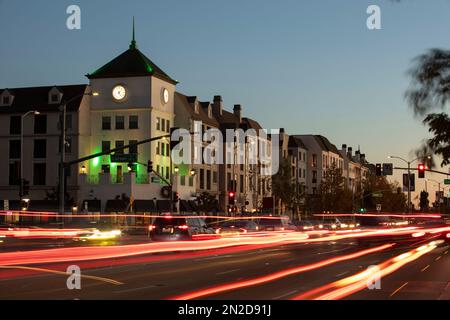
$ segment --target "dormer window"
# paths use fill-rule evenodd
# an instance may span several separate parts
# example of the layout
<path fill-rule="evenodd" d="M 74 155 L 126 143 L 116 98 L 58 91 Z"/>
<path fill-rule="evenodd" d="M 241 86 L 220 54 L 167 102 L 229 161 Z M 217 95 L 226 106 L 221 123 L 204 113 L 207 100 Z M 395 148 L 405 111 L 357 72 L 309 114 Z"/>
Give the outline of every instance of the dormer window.
<path fill-rule="evenodd" d="M 0 105 L 3 106 L 11 106 L 13 102 L 14 98 L 14 96 L 7 90 L 5 90 L 0 96 Z"/>
<path fill-rule="evenodd" d="M 62 98 L 63 94 L 62 93 L 57 87 L 53 87 L 50 91 L 48 95 L 48 103 L 51 104 L 57 104 L 61 103 Z"/>
<path fill-rule="evenodd" d="M 211 118 L 212 118 L 212 108 L 210 104 L 208 107 L 208 117 Z"/>

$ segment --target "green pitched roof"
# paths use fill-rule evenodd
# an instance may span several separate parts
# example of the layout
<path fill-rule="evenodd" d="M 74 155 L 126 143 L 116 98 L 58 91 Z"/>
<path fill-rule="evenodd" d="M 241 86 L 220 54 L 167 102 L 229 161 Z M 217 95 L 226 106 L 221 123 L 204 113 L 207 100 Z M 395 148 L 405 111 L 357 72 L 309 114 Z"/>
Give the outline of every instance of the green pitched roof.
<path fill-rule="evenodd" d="M 156 77 L 174 84 L 178 82 L 170 77 L 139 50 L 135 46 L 131 45 L 129 50 L 126 51 L 99 69 L 92 73 L 86 76 L 90 79 L 120 77 L 147 76 L 154 76 Z"/>
<path fill-rule="evenodd" d="M 133 18 L 132 40 L 129 49 L 93 73 L 86 75 L 89 79 L 125 77 L 142 76 L 154 76 L 174 84 L 178 82 L 170 77 L 147 57 L 142 52 L 137 49 L 137 45 L 135 37 L 135 22 Z"/>

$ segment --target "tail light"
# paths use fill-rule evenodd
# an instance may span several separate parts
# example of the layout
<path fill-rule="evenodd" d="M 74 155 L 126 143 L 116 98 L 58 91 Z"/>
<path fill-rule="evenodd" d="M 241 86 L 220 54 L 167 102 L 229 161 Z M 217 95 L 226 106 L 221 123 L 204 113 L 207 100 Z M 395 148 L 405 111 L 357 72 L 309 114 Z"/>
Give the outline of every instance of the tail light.
<path fill-rule="evenodd" d="M 183 226 L 178 226 L 178 229 L 183 230 L 188 230 L 189 227 L 186 225 L 181 225 Z"/>
<path fill-rule="evenodd" d="M 155 230 L 156 227 L 154 225 L 150 225 L 148 228 L 150 232 L 151 231 Z"/>
<path fill-rule="evenodd" d="M 241 232 L 245 234 L 249 232 L 245 229 L 241 228 L 241 230 L 240 228 Z"/>

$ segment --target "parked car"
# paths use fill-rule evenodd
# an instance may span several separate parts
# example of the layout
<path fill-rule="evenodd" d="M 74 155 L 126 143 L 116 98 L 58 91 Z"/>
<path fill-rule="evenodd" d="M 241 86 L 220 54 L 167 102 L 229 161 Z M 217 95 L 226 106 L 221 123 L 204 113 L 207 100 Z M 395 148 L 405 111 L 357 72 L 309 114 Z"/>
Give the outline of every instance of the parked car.
<path fill-rule="evenodd" d="M 245 233 L 257 232 L 259 229 L 258 225 L 253 221 L 249 220 L 236 220 L 234 221 L 229 221 L 222 224 L 216 231 L 217 234 L 226 235 L 247 234 Z"/>
<path fill-rule="evenodd" d="M 184 215 L 165 215 L 155 219 L 153 223 L 149 227 L 149 237 L 155 241 L 177 241 L 192 240 L 193 235 L 212 234 L 215 232 L 210 228 L 209 228 L 203 219 Z"/>

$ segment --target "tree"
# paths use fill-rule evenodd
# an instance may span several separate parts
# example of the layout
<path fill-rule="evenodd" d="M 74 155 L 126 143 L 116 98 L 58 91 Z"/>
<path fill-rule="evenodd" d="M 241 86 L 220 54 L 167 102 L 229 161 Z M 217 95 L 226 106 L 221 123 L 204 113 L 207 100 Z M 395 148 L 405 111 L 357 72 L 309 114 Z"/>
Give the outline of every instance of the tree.
<path fill-rule="evenodd" d="M 198 210 L 201 212 L 206 213 L 214 211 L 217 207 L 217 202 L 216 197 L 212 195 L 207 192 L 204 192 L 198 196 Z"/>
<path fill-rule="evenodd" d="M 427 212 L 429 208 L 429 193 L 425 191 L 422 191 L 420 195 L 420 206 L 421 212 Z"/>
<path fill-rule="evenodd" d="M 284 207 L 291 204 L 295 195 L 295 184 L 293 183 L 291 167 L 289 159 L 281 159 L 279 170 L 272 178 L 272 191 L 279 209 L 280 214 L 284 213 Z"/>
<path fill-rule="evenodd" d="M 363 195 L 364 207 L 370 211 L 376 211 L 376 204 L 381 204 L 383 212 L 405 212 L 407 205 L 407 199 L 405 194 L 401 192 L 401 189 L 398 182 L 392 183 L 389 182 L 386 177 L 378 177 L 372 174 L 367 176 L 364 182 L 364 193 Z M 372 194 L 380 193 L 384 196 L 381 198 L 374 198 Z"/>
<path fill-rule="evenodd" d="M 322 211 L 331 212 L 337 212 L 342 211 L 347 212 L 351 212 L 353 208 L 353 195 L 351 191 L 345 184 L 345 179 L 342 174 L 342 169 L 338 168 L 334 165 L 333 165 L 324 172 L 323 180 L 320 186 L 320 190 L 321 202 Z"/>
<path fill-rule="evenodd" d="M 450 165 L 450 117 L 445 113 L 436 113 L 435 110 L 444 110 L 448 105 L 450 97 L 450 51 L 439 49 L 433 49 L 415 59 L 416 64 L 410 71 L 411 79 L 411 86 L 405 95 L 410 106 L 413 110 L 416 116 L 425 117 L 423 123 L 429 127 L 429 131 L 435 136 L 426 141 L 423 147 L 437 155 L 442 156 L 443 160 L 440 166 Z"/>

